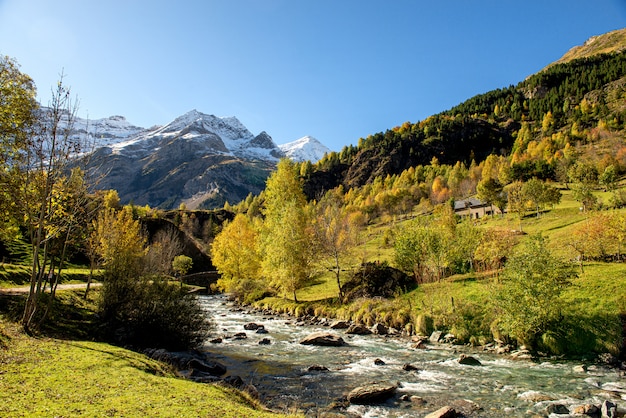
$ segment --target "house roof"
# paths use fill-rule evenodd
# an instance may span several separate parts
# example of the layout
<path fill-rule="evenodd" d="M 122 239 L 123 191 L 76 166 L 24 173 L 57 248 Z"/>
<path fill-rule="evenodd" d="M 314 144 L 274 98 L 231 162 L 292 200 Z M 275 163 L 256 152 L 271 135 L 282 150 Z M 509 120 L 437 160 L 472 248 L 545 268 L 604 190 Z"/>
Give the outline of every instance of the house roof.
<path fill-rule="evenodd" d="M 466 199 L 460 200 L 455 200 L 454 205 L 454 211 L 461 210 L 468 208 L 476 207 L 485 205 L 486 203 L 474 197 L 471 197 Z"/>

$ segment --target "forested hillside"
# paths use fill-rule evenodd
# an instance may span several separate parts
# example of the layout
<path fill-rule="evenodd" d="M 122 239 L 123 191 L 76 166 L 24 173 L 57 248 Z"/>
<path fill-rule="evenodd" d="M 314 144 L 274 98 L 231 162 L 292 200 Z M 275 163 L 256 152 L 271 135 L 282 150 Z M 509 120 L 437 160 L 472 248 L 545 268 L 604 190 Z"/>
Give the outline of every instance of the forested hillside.
<path fill-rule="evenodd" d="M 586 155 L 591 159 L 624 159 L 624 153 L 618 139 L 623 136 L 626 113 L 624 102 L 626 95 L 626 52 L 590 56 L 551 66 L 516 85 L 495 90 L 473 97 L 449 110 L 415 123 L 407 122 L 400 126 L 359 139 L 358 146 L 345 147 L 340 153 L 331 153 L 315 165 L 307 174 L 305 190 L 310 199 L 341 184 L 346 188 L 362 186 L 373 182 L 376 177 L 399 174 L 410 167 L 429 164 L 434 157 L 438 163 L 452 165 L 459 162 L 466 166 L 483 161 L 490 154 L 508 157 L 511 163 L 511 180 L 524 179 L 534 176 L 556 180 L 562 168 L 572 163 L 571 154 L 585 155 L 590 147 L 594 147 L 594 156 Z"/>

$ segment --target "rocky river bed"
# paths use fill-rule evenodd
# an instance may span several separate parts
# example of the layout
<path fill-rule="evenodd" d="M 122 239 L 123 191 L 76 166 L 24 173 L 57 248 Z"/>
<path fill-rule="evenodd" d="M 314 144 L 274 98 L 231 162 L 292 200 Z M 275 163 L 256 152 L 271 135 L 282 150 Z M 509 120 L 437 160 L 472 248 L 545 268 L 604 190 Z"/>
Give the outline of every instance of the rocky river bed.
<path fill-rule="evenodd" d="M 317 321 L 315 325 L 284 316 L 251 311 L 236 307 L 222 295 L 201 297 L 202 305 L 215 325 L 213 335 L 203 348 L 211 357 L 227 367 L 227 376 L 239 376 L 247 383 L 255 387 L 262 402 L 272 409 L 287 412 L 302 412 L 311 417 L 423 417 L 445 407 L 456 410 L 457 416 L 478 417 L 564 417 L 584 413 L 588 416 L 601 416 L 603 404 L 606 416 L 622 416 L 626 409 L 626 383 L 621 370 L 603 364 L 539 359 L 519 358 L 450 344 L 426 342 L 420 345 L 408 337 L 352 334 L 345 329 L 330 329 L 330 321 Z M 348 401 L 354 389 L 377 387 L 390 388 L 389 394 L 369 402 Z M 314 333 L 329 334 L 345 343 L 321 346 L 301 344 L 302 340 Z M 459 361 L 469 358 L 476 362 Z"/>

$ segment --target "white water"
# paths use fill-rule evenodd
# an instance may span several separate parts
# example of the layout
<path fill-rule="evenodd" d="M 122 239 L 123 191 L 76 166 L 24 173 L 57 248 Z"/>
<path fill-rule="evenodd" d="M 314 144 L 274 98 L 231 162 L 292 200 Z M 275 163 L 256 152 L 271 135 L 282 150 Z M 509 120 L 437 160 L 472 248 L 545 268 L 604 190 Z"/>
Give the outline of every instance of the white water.
<path fill-rule="evenodd" d="M 461 352 L 467 352 L 465 347 L 442 345 L 430 346 L 425 350 L 412 349 L 409 339 L 345 335 L 343 331 L 313 326 L 296 326 L 294 319 L 278 316 L 265 316 L 236 310 L 223 296 L 201 297 L 201 302 L 217 328 L 211 338 L 222 337 L 224 343 L 216 344 L 206 343 L 204 348 L 229 368 L 229 374 L 240 376 L 259 390 L 263 402 L 275 409 L 287 411 L 302 410 L 313 416 L 333 402 L 347 395 L 353 388 L 375 381 L 400 382 L 397 396 L 383 405 L 373 407 L 351 406 L 346 411 L 364 417 L 419 417 L 449 404 L 469 416 L 484 417 L 522 417 L 536 415 L 547 416 L 546 409 L 551 402 L 570 406 L 592 403 L 598 405 L 608 399 L 622 406 L 626 405 L 626 382 L 615 369 L 588 364 L 588 372 L 575 372 L 574 367 L 582 363 L 518 360 L 483 352 L 470 353 L 482 363 L 480 367 L 460 365 L 457 360 Z M 339 335 L 349 344 L 344 347 L 320 347 L 299 345 L 299 340 L 315 331 L 329 331 Z M 261 334 L 244 330 L 244 325 L 251 322 L 263 325 L 269 334 Z M 311 365 L 321 365 L 329 368 L 329 372 L 307 372 Z M 404 394 L 422 398 L 422 401 L 402 401 L 398 398 Z M 401 368 L 406 362 L 416 366 L 420 371 L 407 372 Z M 227 338 L 245 331 L 248 338 L 238 340 Z M 271 345 L 258 345 L 262 338 L 270 338 Z M 382 359 L 386 365 L 378 366 L 373 363 L 376 358 Z"/>

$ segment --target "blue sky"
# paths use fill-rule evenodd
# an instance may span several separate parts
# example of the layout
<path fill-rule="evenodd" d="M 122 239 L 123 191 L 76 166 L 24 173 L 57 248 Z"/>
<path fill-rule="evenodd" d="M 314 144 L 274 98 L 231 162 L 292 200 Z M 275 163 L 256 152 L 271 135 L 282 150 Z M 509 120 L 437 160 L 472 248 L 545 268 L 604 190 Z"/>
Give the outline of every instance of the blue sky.
<path fill-rule="evenodd" d="M 123 114 L 134 125 L 146 127 L 165 124 L 191 109 L 219 116 L 235 116 L 255 134 L 265 129 L 279 145 L 310 134 L 335 151 L 362 138 L 409 121 L 415 122 L 449 108 L 474 95 L 516 83 L 539 70 L 591 36 L 626 27 L 626 0 L 433 1 L 385 0 L 210 0 L 199 1 L 77 0 L 0 0 L 0 53 L 16 59 L 37 84 L 40 102 L 46 104 L 61 71 L 80 103 L 79 116 L 94 119 Z"/>

